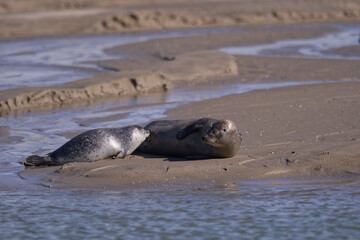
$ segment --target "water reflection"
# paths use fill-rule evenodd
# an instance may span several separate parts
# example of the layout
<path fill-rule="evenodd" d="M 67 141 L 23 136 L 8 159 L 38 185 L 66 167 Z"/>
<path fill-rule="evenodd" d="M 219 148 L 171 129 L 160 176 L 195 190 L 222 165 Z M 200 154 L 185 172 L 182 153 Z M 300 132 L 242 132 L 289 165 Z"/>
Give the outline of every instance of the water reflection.
<path fill-rule="evenodd" d="M 250 184 L 236 185 L 237 191 L 232 191 L 215 189 L 199 190 L 186 189 L 150 190 L 126 192 L 60 191 L 12 192 L 0 192 L 2 203 L 0 207 L 1 216 L 0 235 L 1 239 L 26 239 L 30 238 L 63 239 L 77 239 L 91 236 L 92 239 L 141 239 L 145 238 L 160 239 L 237 239 L 241 238 L 258 239 L 357 239 L 359 232 L 360 214 L 359 210 L 360 198 L 359 183 L 343 185 L 289 185 L 277 186 Z"/>
<path fill-rule="evenodd" d="M 348 27 L 339 26 L 339 32 L 323 35 L 325 36 L 309 39 L 283 40 L 272 43 L 253 46 L 225 47 L 219 49 L 229 54 L 240 55 L 253 55 L 258 56 L 262 55 L 267 56 L 275 56 L 298 57 L 323 58 L 359 60 L 360 56 L 345 56 L 327 53 L 328 50 L 341 48 L 351 46 L 356 46 L 358 43 L 358 39 L 360 30 L 360 26 Z"/>

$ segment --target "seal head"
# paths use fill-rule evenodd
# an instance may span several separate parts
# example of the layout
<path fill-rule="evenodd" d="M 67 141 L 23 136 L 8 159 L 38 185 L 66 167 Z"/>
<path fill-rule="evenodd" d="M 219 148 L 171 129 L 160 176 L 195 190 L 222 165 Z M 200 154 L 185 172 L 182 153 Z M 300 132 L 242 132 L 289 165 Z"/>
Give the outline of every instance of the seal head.
<path fill-rule="evenodd" d="M 211 146 L 215 148 L 217 153 L 219 157 L 231 157 L 235 155 L 238 151 L 242 140 L 242 135 L 237 130 L 236 125 L 232 121 L 228 120 L 220 120 L 213 124 L 213 125 L 207 133 L 203 136 L 202 141 L 206 144 Z"/>

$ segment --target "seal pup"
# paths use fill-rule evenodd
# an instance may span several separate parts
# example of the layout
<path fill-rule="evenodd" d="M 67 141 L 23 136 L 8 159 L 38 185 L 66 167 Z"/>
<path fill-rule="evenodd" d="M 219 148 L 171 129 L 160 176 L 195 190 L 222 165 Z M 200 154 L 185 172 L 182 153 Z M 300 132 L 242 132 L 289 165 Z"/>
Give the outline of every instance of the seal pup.
<path fill-rule="evenodd" d="M 33 166 L 46 165 L 50 166 L 57 165 L 61 165 L 72 162 L 90 162 L 98 160 L 105 159 L 110 157 L 114 158 L 118 157 L 123 158 L 133 152 L 150 134 L 148 130 L 138 126 L 126 126 L 128 127 L 116 128 L 103 128 L 90 130 L 79 135 L 73 138 L 56 150 L 43 156 L 33 155 L 27 158 L 24 163 L 25 166 Z"/>
<path fill-rule="evenodd" d="M 234 156 L 238 152 L 242 139 L 242 135 L 238 131 L 236 126 L 231 120 L 220 120 L 209 118 L 203 118 L 196 120 L 160 120 L 149 123 L 145 128 L 150 131 L 150 137 L 140 145 L 139 150 L 145 153 L 164 155 L 178 157 L 185 157 L 189 159 L 210 158 L 208 157 L 219 158 L 225 158 Z"/>

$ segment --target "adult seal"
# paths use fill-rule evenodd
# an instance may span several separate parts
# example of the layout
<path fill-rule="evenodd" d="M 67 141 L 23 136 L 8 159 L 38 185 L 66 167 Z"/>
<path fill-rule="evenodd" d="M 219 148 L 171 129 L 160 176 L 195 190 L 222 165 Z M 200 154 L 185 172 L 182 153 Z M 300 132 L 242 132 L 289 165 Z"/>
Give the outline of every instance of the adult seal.
<path fill-rule="evenodd" d="M 33 155 L 27 158 L 24 163 L 25 166 L 33 166 L 46 165 L 50 166 L 55 165 L 61 165 L 72 162 L 89 162 L 109 158 L 124 157 L 132 153 L 149 135 L 149 131 L 137 126 L 126 126 L 128 127 L 116 128 L 106 128 L 94 129 L 83 133 L 73 138 L 56 150 L 43 156 Z"/>
<path fill-rule="evenodd" d="M 225 158 L 234 156 L 238 152 L 242 139 L 242 135 L 238 131 L 236 126 L 231 120 L 220 120 L 209 118 L 203 118 L 195 120 L 163 120 L 153 121 L 144 128 L 150 131 L 150 137 L 140 145 L 139 150 L 146 153 L 178 157 L 185 157 L 189 159 L 206 158 Z"/>

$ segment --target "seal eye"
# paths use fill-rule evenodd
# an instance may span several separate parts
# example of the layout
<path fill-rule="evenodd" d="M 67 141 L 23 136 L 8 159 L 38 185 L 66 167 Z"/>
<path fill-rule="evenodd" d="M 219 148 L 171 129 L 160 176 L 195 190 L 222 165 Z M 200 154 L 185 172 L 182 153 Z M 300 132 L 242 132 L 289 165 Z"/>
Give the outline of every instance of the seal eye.
<path fill-rule="evenodd" d="M 224 129 L 223 128 L 223 132 L 226 132 L 228 130 Z"/>

